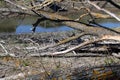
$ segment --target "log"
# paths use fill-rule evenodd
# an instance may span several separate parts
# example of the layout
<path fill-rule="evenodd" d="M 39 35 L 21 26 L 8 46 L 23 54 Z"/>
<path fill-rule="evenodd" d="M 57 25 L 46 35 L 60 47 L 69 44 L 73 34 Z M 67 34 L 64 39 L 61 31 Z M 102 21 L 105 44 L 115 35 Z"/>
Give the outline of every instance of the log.
<path fill-rule="evenodd" d="M 49 19 L 54 20 L 61 22 L 61 23 L 66 25 L 70 27 L 75 29 L 80 30 L 86 33 L 95 34 L 99 36 L 108 35 L 116 35 L 120 36 L 120 32 L 115 31 L 111 29 L 105 27 L 101 27 L 97 26 L 98 27 L 88 25 L 80 22 L 75 21 L 67 17 L 63 16 L 60 15 L 56 13 L 52 13 L 41 10 L 38 11 L 32 10 L 34 13 L 41 15 Z"/>
<path fill-rule="evenodd" d="M 50 45 L 40 48 L 39 49 L 39 50 L 43 50 L 49 48 L 58 46 L 62 44 L 64 44 L 70 41 L 78 38 L 84 35 L 87 35 L 85 33 L 81 33 L 81 34 L 74 36 L 71 37 L 58 42 L 59 43 L 53 44 L 55 45 Z"/>
<path fill-rule="evenodd" d="M 115 31 L 114 30 L 103 27 L 96 27 L 85 24 L 78 22 L 75 21 L 67 17 L 62 16 L 55 13 L 52 13 L 41 10 L 37 11 L 33 9 L 32 10 L 33 12 L 38 15 L 41 16 L 41 15 L 49 19 L 59 21 L 68 26 L 72 28 L 73 28 L 84 31 L 86 33 L 97 34 L 98 36 L 109 35 L 120 35 L 120 33 Z M 31 10 L 24 7 L 17 4 L 15 4 L 9 0 L 3 0 L 9 3 L 22 9 L 23 10 Z M 92 3 L 88 1 L 91 5 Z M 98 8 L 99 10 L 99 7 Z"/>
<path fill-rule="evenodd" d="M 106 57 L 106 55 L 100 54 L 95 53 L 97 54 L 90 53 L 88 54 L 84 53 L 82 54 L 80 53 L 81 54 L 71 55 L 67 55 L 69 56 L 63 55 L 41 55 L 41 53 L 37 53 L 35 54 L 31 54 L 27 56 L 32 57 L 53 57 L 60 58 L 64 57 L 65 58 L 78 57 Z M 51 53 L 46 53 L 49 54 Z M 43 52 L 43 54 L 44 54 L 44 53 Z"/>
<path fill-rule="evenodd" d="M 98 25 L 99 26 L 91 26 L 91 25 L 76 21 L 67 17 L 59 15 L 60 14 L 47 12 L 43 10 L 37 10 L 33 9 L 30 11 L 32 11 L 39 16 L 41 16 L 41 15 L 47 19 L 55 21 L 60 22 L 63 24 L 64 24 L 70 27 L 81 31 L 86 33 L 87 34 L 93 34 L 99 36 L 99 38 L 95 40 L 91 40 L 86 42 L 84 42 L 76 46 L 64 51 L 52 53 L 53 54 L 43 54 L 43 56 L 46 55 L 59 55 L 67 53 L 71 51 L 75 51 L 73 50 L 80 48 L 89 44 L 90 44 L 101 41 L 108 39 L 107 40 L 113 39 L 114 40 L 120 41 L 120 32 L 115 31 L 111 29 Z M 117 20 L 120 21 L 120 18 L 118 17 L 114 14 L 109 11 L 102 8 L 101 8 L 95 4 L 90 2 L 89 0 L 88 3 L 92 5 L 97 9 L 103 11 L 111 16 Z M 23 10 L 30 10 L 28 9 L 27 9 L 16 4 L 14 4 L 9 0 L 4 0 L 22 9 Z M 66 42 L 70 40 L 68 38 L 68 40 Z M 106 35 L 108 36 L 105 36 Z"/>
<path fill-rule="evenodd" d="M 120 41 L 120 35 L 118 36 L 116 36 L 107 35 L 103 36 L 104 39 L 108 39 Z"/>
<path fill-rule="evenodd" d="M 120 37 L 119 39 L 115 39 L 113 35 L 112 37 L 111 35 L 110 39 L 109 36 L 105 35 L 107 36 L 104 36 L 98 39 L 87 41 L 84 42 L 76 46 L 71 48 L 64 51 L 51 53 L 49 54 L 42 54 L 44 55 L 40 54 L 43 56 L 44 56 L 48 55 L 49 57 L 49 55 L 52 56 L 65 54 L 69 52 L 73 51 L 79 48 L 79 49 L 87 45 L 98 42 L 106 40 L 117 40 L 120 41 Z M 113 38 L 114 38 L 114 39 L 113 39 Z"/>
<path fill-rule="evenodd" d="M 97 18 L 111 18 L 111 16 L 109 15 L 102 14 L 93 12 L 90 13 Z"/>

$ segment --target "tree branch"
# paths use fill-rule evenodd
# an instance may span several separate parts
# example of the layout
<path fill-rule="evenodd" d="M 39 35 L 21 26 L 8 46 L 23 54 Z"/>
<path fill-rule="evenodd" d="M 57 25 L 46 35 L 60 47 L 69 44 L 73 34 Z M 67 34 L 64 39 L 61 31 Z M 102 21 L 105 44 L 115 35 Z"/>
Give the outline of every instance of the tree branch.
<path fill-rule="evenodd" d="M 4 1 L 9 3 L 23 10 L 27 10 L 27 8 L 17 4 L 12 2 L 13 1 L 8 0 L 4 0 Z"/>
<path fill-rule="evenodd" d="M 101 8 L 92 2 L 88 1 L 88 3 L 95 7 L 95 8 L 108 14 L 117 20 L 120 21 L 120 18 L 118 17 L 116 17 L 118 16 L 113 13 L 105 9 Z"/>
<path fill-rule="evenodd" d="M 57 22 L 61 22 L 61 23 L 66 25 L 72 28 L 83 31 L 83 32 L 93 34 L 100 36 L 107 35 L 120 35 L 120 33 L 108 28 L 102 27 L 98 27 L 90 26 L 90 25 L 75 21 L 67 17 L 62 16 L 55 13 L 52 13 L 41 10 L 37 11 L 33 10 L 32 11 L 39 16 L 41 16 L 41 15 L 49 19 L 59 21 Z"/>
<path fill-rule="evenodd" d="M 98 39 L 87 41 L 80 44 L 76 46 L 71 48 L 64 51 L 58 52 L 47 54 L 42 54 L 44 55 L 40 54 L 43 56 L 50 55 L 52 56 L 65 54 L 79 48 L 83 48 L 81 47 L 94 43 L 99 42 L 105 40 L 116 40 L 120 41 L 120 40 L 119 36 L 120 37 L 119 35 L 117 39 L 115 38 L 118 36 L 111 36 L 105 35 L 107 36 L 104 36 Z"/>

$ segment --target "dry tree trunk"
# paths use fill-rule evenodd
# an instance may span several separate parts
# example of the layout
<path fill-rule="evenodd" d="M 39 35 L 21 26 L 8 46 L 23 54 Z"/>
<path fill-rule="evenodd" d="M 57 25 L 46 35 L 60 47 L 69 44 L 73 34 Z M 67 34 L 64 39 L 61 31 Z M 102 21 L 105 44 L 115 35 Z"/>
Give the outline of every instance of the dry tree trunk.
<path fill-rule="evenodd" d="M 99 36 L 108 35 L 120 35 L 120 33 L 108 28 L 100 27 L 96 27 L 88 25 L 82 24 L 84 23 L 77 22 L 67 17 L 62 16 L 55 13 L 45 12 L 47 11 L 39 10 L 41 11 L 37 11 L 38 14 L 42 15 L 47 18 L 53 20 L 59 21 L 68 26 L 72 28 L 74 28 L 78 30 L 80 30 L 86 33 L 93 34 L 95 34 Z M 32 10 L 35 12 L 36 14 L 36 11 Z"/>
<path fill-rule="evenodd" d="M 112 39 L 112 40 L 116 40 L 120 41 L 120 33 L 115 31 L 108 28 L 100 27 L 96 27 L 83 24 L 84 23 L 77 22 L 69 18 L 59 15 L 55 13 L 52 13 L 40 10 L 41 11 L 34 11 L 34 10 L 32 11 L 39 15 L 42 15 L 47 18 L 53 20 L 59 21 L 64 24 L 72 28 L 74 28 L 78 30 L 80 30 L 86 33 L 97 35 L 98 35 L 100 39 L 96 39 L 95 41 L 91 40 L 87 42 L 84 42 L 80 44 L 77 46 L 76 46 L 64 51 L 58 52 L 47 54 L 42 54 L 44 55 L 40 54 L 43 56 L 45 55 L 49 55 L 53 56 L 58 55 L 65 54 L 71 51 L 75 51 L 74 50 L 82 47 L 89 44 L 100 41 Z"/>
<path fill-rule="evenodd" d="M 116 20 L 120 21 L 120 18 L 116 15 L 105 9 L 101 8 L 95 4 L 89 1 L 88 2 L 88 3 L 95 7 L 95 8 L 108 14 L 116 19 Z"/>
<path fill-rule="evenodd" d="M 44 11 L 44 10 L 28 9 L 29 10 L 33 11 L 36 15 L 41 16 L 41 15 L 47 19 L 60 22 L 63 24 L 64 24 L 72 28 L 74 28 L 81 31 L 86 33 L 87 34 L 91 34 L 96 35 L 100 38 L 95 40 L 96 41 L 91 41 L 91 40 L 87 42 L 84 42 L 80 44 L 79 45 L 67 50 L 53 54 L 46 54 L 49 55 L 53 55 L 64 54 L 68 52 L 72 51 L 76 49 L 92 43 L 95 42 L 97 42 L 103 40 L 107 39 L 107 40 L 109 39 L 116 40 L 120 41 L 120 33 L 108 28 L 103 27 L 99 26 L 95 27 L 96 26 L 90 26 L 90 25 L 79 22 L 64 16 L 62 16 L 56 13 L 52 13 Z M 106 12 L 106 13 L 119 21 L 120 21 L 120 18 L 115 15 L 107 10 L 103 9 L 102 10 L 99 6 L 95 5 L 97 4 L 91 3 L 89 0 L 88 3 L 94 6 L 95 8 L 96 6 L 96 9 Z M 14 4 L 15 6 L 16 6 L 24 10 L 27 9 L 16 4 Z M 65 42 L 67 42 L 74 39 L 79 38 L 77 37 L 75 38 L 66 40 Z M 13 3 L 8 0 L 4 0 L 6 1 L 13 5 L 13 4 Z M 59 43 L 56 45 L 60 44 L 63 44 L 64 42 L 63 43 Z M 107 38 L 103 39 L 103 37 L 105 37 Z M 107 34 L 107 37 L 106 36 Z"/>
<path fill-rule="evenodd" d="M 83 24 L 84 23 L 77 22 L 67 17 L 59 15 L 59 14 L 47 12 L 42 10 L 36 11 L 37 10 L 32 10 L 34 13 L 41 16 L 41 15 L 49 19 L 59 21 L 68 26 L 72 28 L 74 28 L 82 31 L 86 33 L 95 34 L 99 36 L 108 35 L 120 35 L 120 33 L 110 29 L 101 27 L 96 27 Z M 9 3 L 22 9 L 23 10 L 31 10 L 24 7 L 17 4 L 15 4 L 9 0 L 3 0 Z M 90 1 L 88 1 L 89 3 L 95 6 L 97 5 L 95 5 L 92 3 L 90 3 Z M 112 16 L 112 15 L 108 13 L 108 14 Z M 60 0 L 55 0 L 58 1 Z"/>
<path fill-rule="evenodd" d="M 64 51 L 58 52 L 48 54 L 44 54 L 41 56 L 49 55 L 53 56 L 69 53 L 67 52 L 74 51 L 76 49 L 81 48 L 85 46 L 93 43 L 102 41 L 106 40 L 110 40 L 108 39 L 112 40 L 116 40 L 120 41 L 120 36 L 109 36 L 111 35 L 107 36 L 108 35 L 104 36 L 98 39 L 92 40 L 87 41 L 80 44 L 76 46 L 71 48 Z"/>

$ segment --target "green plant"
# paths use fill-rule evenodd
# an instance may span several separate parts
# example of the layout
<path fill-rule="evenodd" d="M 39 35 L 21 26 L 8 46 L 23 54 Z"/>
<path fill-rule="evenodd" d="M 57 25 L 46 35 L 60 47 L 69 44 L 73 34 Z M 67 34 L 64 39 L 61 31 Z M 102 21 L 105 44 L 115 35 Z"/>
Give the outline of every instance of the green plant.
<path fill-rule="evenodd" d="M 111 58 L 106 58 L 104 61 L 106 65 L 109 65 L 115 63 L 115 60 L 114 59 L 110 57 Z"/>
<path fill-rule="evenodd" d="M 23 60 L 22 63 L 23 66 L 29 66 L 30 62 L 27 60 Z"/>

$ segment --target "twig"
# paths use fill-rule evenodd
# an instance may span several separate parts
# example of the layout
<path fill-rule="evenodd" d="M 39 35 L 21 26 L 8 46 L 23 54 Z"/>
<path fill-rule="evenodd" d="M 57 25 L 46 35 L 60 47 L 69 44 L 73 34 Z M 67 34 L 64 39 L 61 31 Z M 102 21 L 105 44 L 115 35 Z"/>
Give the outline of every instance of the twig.
<path fill-rule="evenodd" d="M 17 4 L 12 2 L 13 1 L 8 0 L 4 0 L 4 1 L 9 3 L 23 10 L 27 10 L 27 8 Z"/>
<path fill-rule="evenodd" d="M 0 45 L 3 49 L 4 50 L 6 55 L 8 55 L 8 51 L 6 49 L 3 45 L 3 44 L 0 43 Z"/>
<path fill-rule="evenodd" d="M 118 17 L 116 17 L 118 16 L 113 13 L 103 8 L 101 8 L 95 4 L 89 1 L 87 2 L 99 10 L 104 12 L 108 14 L 117 20 L 120 21 L 120 18 Z"/>
<path fill-rule="evenodd" d="M 116 40 L 120 41 L 120 37 L 119 39 L 120 36 L 111 36 L 108 35 L 104 36 L 99 39 L 87 41 L 80 44 L 76 46 L 71 48 L 64 51 L 58 52 L 47 54 L 42 54 L 45 55 L 51 55 L 52 56 L 65 54 L 79 48 L 81 48 L 87 45 L 97 42 L 105 40 Z M 117 37 L 119 38 L 116 38 Z"/>
<path fill-rule="evenodd" d="M 39 50 L 47 49 L 48 48 L 55 47 L 68 42 L 72 40 L 76 39 L 84 35 L 88 35 L 84 33 L 81 33 L 81 34 L 74 36 L 68 38 L 58 42 L 57 44 L 45 46 L 46 47 L 39 48 Z"/>

